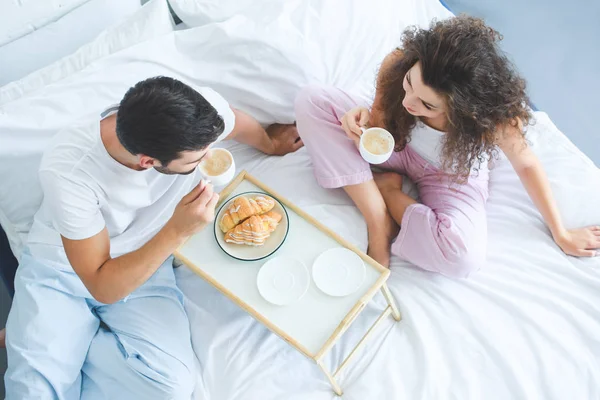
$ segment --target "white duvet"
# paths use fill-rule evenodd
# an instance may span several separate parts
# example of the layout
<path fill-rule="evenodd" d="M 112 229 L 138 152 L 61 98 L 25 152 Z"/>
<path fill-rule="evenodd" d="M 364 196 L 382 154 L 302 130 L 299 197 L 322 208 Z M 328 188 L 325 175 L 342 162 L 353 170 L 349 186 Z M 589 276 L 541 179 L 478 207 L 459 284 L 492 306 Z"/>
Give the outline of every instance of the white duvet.
<path fill-rule="evenodd" d="M 487 266 L 467 280 L 453 280 L 419 270 L 399 260 L 393 260 L 389 286 L 404 316 L 401 322 L 386 321 L 339 378 L 347 400 L 416 399 L 502 399 L 600 400 L 600 258 L 578 259 L 565 256 L 552 240 L 542 220 L 506 160 L 499 160 L 491 174 L 489 207 L 489 249 Z M 263 122 L 292 122 L 292 101 L 299 88 L 310 82 L 332 83 L 364 96 L 371 95 L 374 73 L 384 54 L 397 43 L 398 33 L 407 23 L 426 24 L 431 17 L 449 15 L 435 2 L 377 0 L 368 6 L 357 0 L 355 15 L 340 6 L 340 0 L 323 3 L 308 1 L 275 2 L 267 21 L 260 16 L 240 16 L 146 42 L 98 60 L 81 71 L 26 96 L 0 105 L 0 220 L 17 255 L 42 195 L 36 178 L 37 163 L 47 141 L 57 130 L 83 115 L 98 111 L 120 99 L 127 87 L 138 80 L 151 75 L 168 74 L 199 85 L 207 85 L 222 93 L 233 105 L 248 110 Z M 336 397 L 317 367 L 184 267 L 177 269 L 178 282 L 186 295 L 194 345 L 200 368 L 195 399 L 219 400 L 332 399 Z M 364 250 L 367 242 L 364 220 L 342 191 L 320 189 L 314 180 L 309 157 L 304 150 L 282 158 L 264 156 L 243 145 L 229 143 L 238 164 Z M 544 113 L 536 113 L 537 124 L 529 128 L 528 137 L 546 168 L 565 221 L 569 227 L 600 223 L 600 171 L 559 132 Z M 327 358 L 328 365 L 338 365 L 384 306 L 383 298 L 376 297 Z M 387 28 L 385 36 L 364 28 L 377 23 Z M 329 32 L 329 39 L 319 43 L 319 32 Z M 373 7 L 389 12 L 369 15 Z"/>

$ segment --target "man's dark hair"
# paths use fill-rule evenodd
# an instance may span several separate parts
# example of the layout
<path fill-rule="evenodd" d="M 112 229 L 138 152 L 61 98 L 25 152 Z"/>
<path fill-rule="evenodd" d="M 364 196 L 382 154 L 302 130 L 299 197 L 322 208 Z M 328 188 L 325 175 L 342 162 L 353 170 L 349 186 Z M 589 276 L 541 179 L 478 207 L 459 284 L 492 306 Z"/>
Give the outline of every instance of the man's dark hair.
<path fill-rule="evenodd" d="M 116 127 L 117 137 L 126 150 L 133 154 L 143 154 L 157 159 L 163 166 L 180 157 L 181 151 L 199 151 L 214 143 L 224 130 L 224 121 L 215 108 L 198 92 L 189 86 L 173 78 L 160 76 L 146 79 L 129 89 L 120 103 L 117 116 Z"/>

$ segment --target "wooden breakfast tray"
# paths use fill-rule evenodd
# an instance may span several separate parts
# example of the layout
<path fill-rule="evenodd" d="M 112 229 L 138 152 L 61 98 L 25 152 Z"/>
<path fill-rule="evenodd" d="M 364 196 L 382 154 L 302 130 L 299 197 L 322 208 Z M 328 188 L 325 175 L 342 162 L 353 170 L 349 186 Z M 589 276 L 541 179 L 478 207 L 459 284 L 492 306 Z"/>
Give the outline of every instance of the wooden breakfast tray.
<path fill-rule="evenodd" d="M 234 195 L 247 192 L 263 192 L 282 203 L 288 214 L 289 232 L 285 243 L 270 257 L 257 261 L 241 261 L 228 256 L 217 244 L 212 225 L 194 235 L 176 251 L 175 256 L 244 310 L 321 367 L 332 385 L 336 393 L 341 394 L 341 389 L 334 379 L 378 324 L 391 313 L 396 320 L 400 320 L 400 314 L 385 283 L 391 272 L 286 199 L 243 170 L 220 194 L 219 207 Z M 332 297 L 320 291 L 312 280 L 306 294 L 297 302 L 288 306 L 276 306 L 265 301 L 258 291 L 256 280 L 259 268 L 273 256 L 293 257 L 302 261 L 311 272 L 315 259 L 326 250 L 337 247 L 345 247 L 359 255 L 365 263 L 366 274 L 363 283 L 355 293 L 342 297 Z M 324 356 L 334 345 L 379 289 L 389 304 L 377 320 L 332 376 L 324 367 L 322 361 Z"/>

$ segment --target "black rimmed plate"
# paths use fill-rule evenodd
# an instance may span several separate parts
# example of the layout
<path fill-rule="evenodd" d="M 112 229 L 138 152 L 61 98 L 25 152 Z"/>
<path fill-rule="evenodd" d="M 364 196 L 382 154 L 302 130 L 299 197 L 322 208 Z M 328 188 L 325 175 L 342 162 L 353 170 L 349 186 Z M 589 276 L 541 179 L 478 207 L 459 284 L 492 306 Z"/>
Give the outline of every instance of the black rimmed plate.
<path fill-rule="evenodd" d="M 265 193 L 253 191 L 238 194 L 232 197 L 221 206 L 216 215 L 214 225 L 214 233 L 216 241 L 220 248 L 227 254 L 233 258 L 243 261 L 257 261 L 268 257 L 275 253 L 283 244 L 287 237 L 289 230 L 289 219 L 287 211 L 283 205 L 275 198 Z M 258 195 L 269 197 L 275 199 L 275 205 L 272 211 L 277 212 L 282 215 L 282 219 L 276 229 L 266 241 L 263 246 L 255 246 L 239 245 L 228 243 L 224 240 L 225 235 L 219 227 L 219 223 L 224 213 L 236 198 L 241 196 L 252 197 Z"/>

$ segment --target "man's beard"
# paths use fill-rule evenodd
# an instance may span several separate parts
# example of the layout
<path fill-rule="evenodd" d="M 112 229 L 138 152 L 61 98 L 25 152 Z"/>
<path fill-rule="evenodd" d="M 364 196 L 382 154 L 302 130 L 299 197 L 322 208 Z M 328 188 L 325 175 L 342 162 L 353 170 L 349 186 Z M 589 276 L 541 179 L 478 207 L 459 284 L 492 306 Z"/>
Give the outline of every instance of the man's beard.
<path fill-rule="evenodd" d="M 197 168 L 194 168 L 187 172 L 177 172 L 173 171 L 166 167 L 155 167 L 157 166 L 153 167 L 156 171 L 162 174 L 169 175 L 189 175 L 193 173 L 196 169 Z"/>

